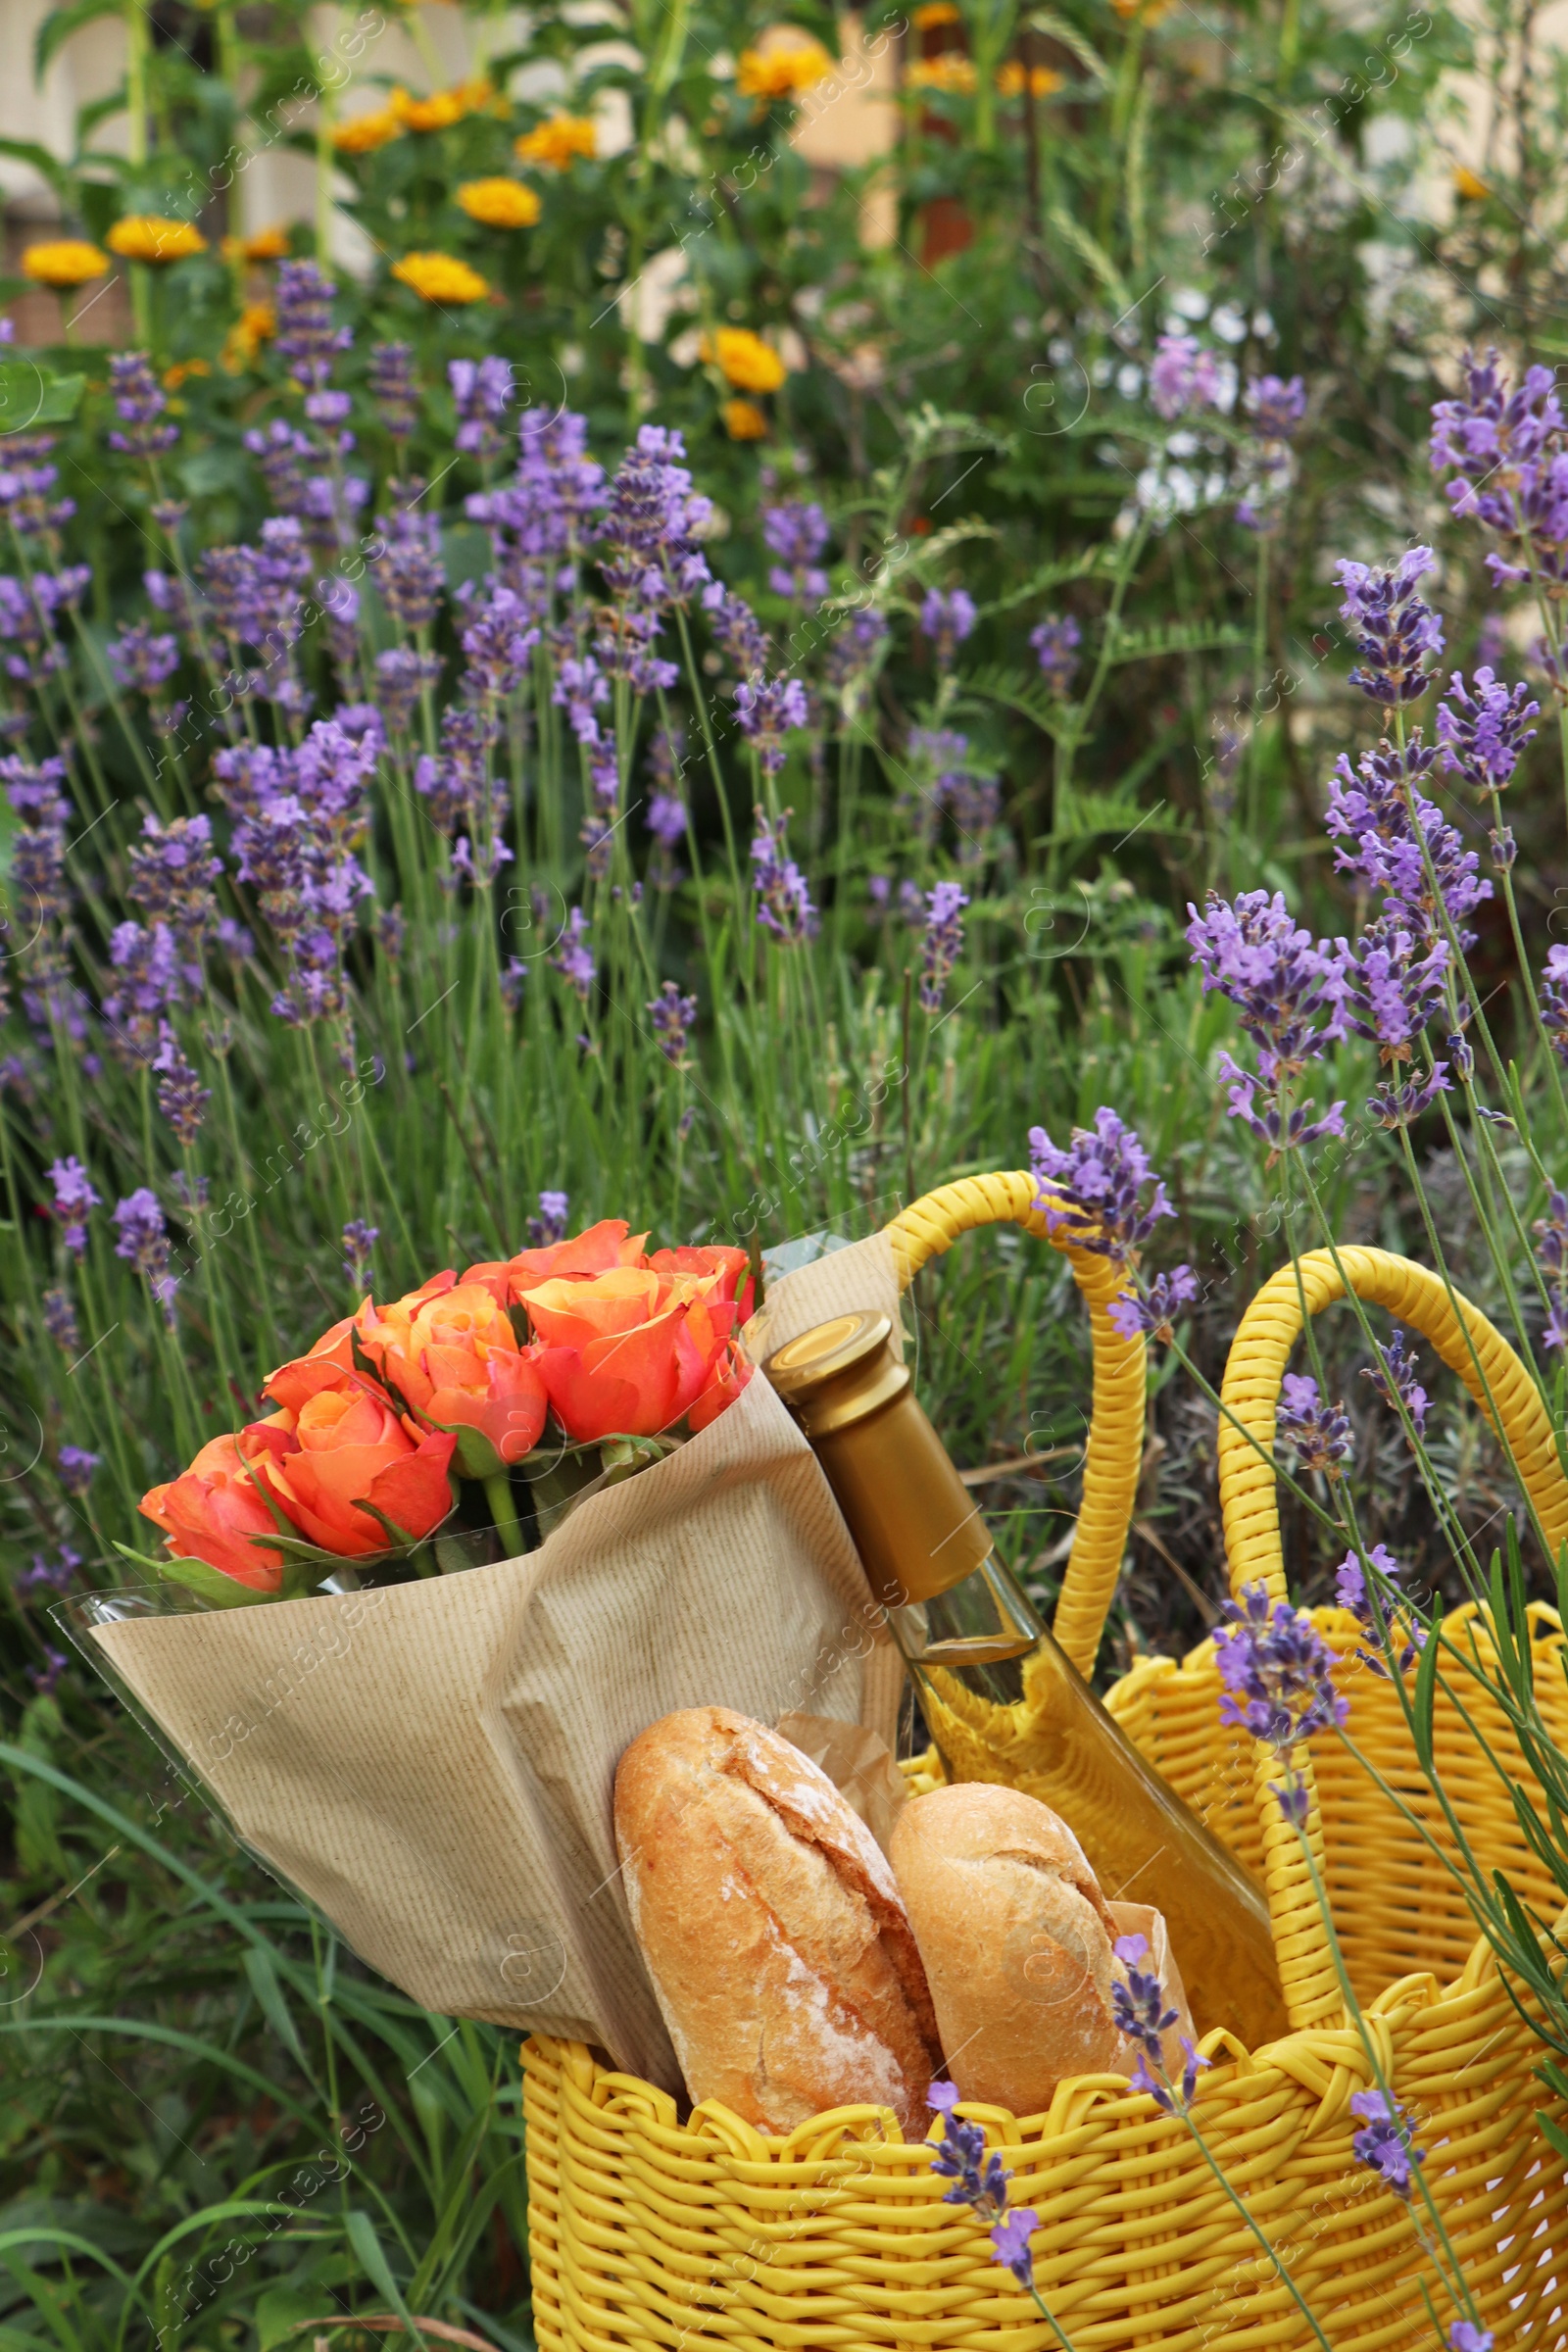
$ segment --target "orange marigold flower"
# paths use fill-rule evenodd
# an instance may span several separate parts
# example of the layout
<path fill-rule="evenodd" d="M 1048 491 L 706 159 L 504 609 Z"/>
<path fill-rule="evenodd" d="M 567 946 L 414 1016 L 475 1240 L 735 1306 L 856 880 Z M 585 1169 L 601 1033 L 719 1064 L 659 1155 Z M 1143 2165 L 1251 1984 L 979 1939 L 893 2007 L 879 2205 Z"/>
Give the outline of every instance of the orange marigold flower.
<path fill-rule="evenodd" d="M 210 376 L 212 371 L 211 363 L 200 357 L 181 362 L 172 363 L 163 373 L 162 382 L 166 389 L 176 390 L 188 379 Z"/>
<path fill-rule="evenodd" d="M 539 220 L 542 208 L 540 198 L 534 190 L 510 177 L 493 176 L 461 183 L 455 192 L 458 204 L 473 220 L 485 225 L 500 229 L 514 229 L 533 225 Z"/>
<path fill-rule="evenodd" d="M 263 263 L 286 258 L 292 249 L 289 228 L 279 223 L 249 234 L 241 240 L 241 258 L 252 263 Z"/>
<path fill-rule="evenodd" d="M 961 13 L 956 0 L 923 0 L 923 4 L 915 8 L 910 17 L 911 27 L 920 31 L 961 23 Z"/>
<path fill-rule="evenodd" d="M 431 132 L 451 127 L 472 113 L 486 106 L 494 96 L 493 84 L 481 77 L 416 99 L 400 86 L 391 93 L 390 111 L 405 127 L 415 132 Z"/>
<path fill-rule="evenodd" d="M 956 52 L 946 52 L 935 57 L 912 61 L 906 69 L 906 78 L 907 86 L 952 95 L 971 95 L 977 86 L 976 69 L 971 58 Z"/>
<path fill-rule="evenodd" d="M 466 305 L 486 299 L 490 290 L 487 280 L 459 258 L 435 252 L 419 252 L 408 254 L 393 267 L 391 274 L 430 305 Z"/>
<path fill-rule="evenodd" d="M 734 441 L 752 441 L 765 438 L 768 429 L 766 416 L 755 402 L 743 397 L 734 397 L 722 404 L 721 416 L 728 436 Z"/>
<path fill-rule="evenodd" d="M 190 222 L 155 216 L 129 215 L 117 221 L 108 233 L 107 242 L 111 250 L 121 257 L 162 267 L 207 251 L 208 239 Z"/>
<path fill-rule="evenodd" d="M 777 390 L 786 378 L 787 368 L 778 352 L 750 329 L 722 326 L 711 337 L 704 336 L 700 349 L 703 360 L 717 367 L 727 382 L 744 393 L 767 393 Z"/>
<path fill-rule="evenodd" d="M 550 118 L 515 139 L 514 152 L 521 162 L 549 172 L 565 172 L 578 156 L 592 161 L 597 153 L 597 127 L 592 118 L 557 110 Z"/>
<path fill-rule="evenodd" d="M 767 45 L 743 50 L 737 64 L 737 86 L 740 94 L 765 103 L 797 96 L 832 73 L 834 61 L 820 41 L 792 27 Z"/>
<path fill-rule="evenodd" d="M 239 373 L 252 364 L 262 343 L 270 338 L 275 331 L 275 314 L 271 303 L 257 303 L 245 306 L 239 318 L 230 329 L 220 355 L 220 364 L 228 373 Z"/>
<path fill-rule="evenodd" d="M 1064 86 L 1064 75 L 1052 69 L 1039 64 L 1030 69 L 1028 79 L 1030 94 L 1036 98 L 1050 97 Z M 1021 96 L 1025 86 L 1024 67 L 1020 61 L 1010 59 L 1001 67 L 996 77 L 998 93 L 1006 99 Z"/>
<path fill-rule="evenodd" d="M 59 290 L 74 287 L 105 276 L 111 268 L 109 259 L 98 246 L 85 240 L 64 239 L 38 243 L 27 249 L 22 260 L 23 274 L 36 282 Z"/>
<path fill-rule="evenodd" d="M 353 155 L 369 153 L 400 137 L 404 126 L 400 116 L 389 106 L 354 115 L 339 122 L 333 129 L 333 144 L 339 152 Z"/>

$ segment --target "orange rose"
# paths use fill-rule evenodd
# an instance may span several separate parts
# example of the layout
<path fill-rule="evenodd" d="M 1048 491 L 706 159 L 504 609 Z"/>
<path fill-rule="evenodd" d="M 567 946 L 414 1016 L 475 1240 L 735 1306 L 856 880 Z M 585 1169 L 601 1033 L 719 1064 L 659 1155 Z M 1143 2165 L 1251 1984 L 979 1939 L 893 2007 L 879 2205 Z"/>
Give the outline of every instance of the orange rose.
<path fill-rule="evenodd" d="M 284 1366 L 268 1384 L 282 1410 L 242 1433 L 241 1446 L 268 1492 L 301 1534 L 325 1550 L 349 1557 L 382 1551 L 394 1541 L 378 1519 L 358 1505 L 371 1503 L 393 1528 L 416 1543 L 445 1519 L 454 1502 L 447 1469 L 458 1441 L 450 1432 L 412 1433 L 374 1381 L 315 1355 Z"/>
<path fill-rule="evenodd" d="M 359 1322 L 362 1350 L 389 1386 L 423 1419 L 446 1427 L 456 1423 L 480 1433 L 505 1464 L 515 1463 L 536 1445 L 546 1418 L 547 1398 L 534 1348 L 520 1348 L 510 1315 L 483 1283 L 469 1280 L 456 1286 L 448 1274 L 382 1310 L 363 1310 Z"/>
<path fill-rule="evenodd" d="M 691 1411 L 725 1360 L 736 1302 L 721 1296 L 723 1272 L 695 1279 L 627 1264 L 585 1280 L 552 1279 L 524 1293 L 522 1303 L 545 1346 L 538 1361 L 552 1407 L 569 1439 L 591 1443 L 613 1434 L 654 1436 Z"/>
<path fill-rule="evenodd" d="M 577 1236 L 545 1247 L 521 1250 L 509 1261 L 495 1261 L 468 1267 L 463 1278 L 464 1284 L 482 1283 L 502 1305 L 518 1301 L 526 1290 L 551 1280 L 584 1280 L 619 1267 L 636 1267 L 644 1262 L 642 1254 L 647 1233 L 631 1237 L 625 1220 L 604 1220 Z"/>
<path fill-rule="evenodd" d="M 734 1327 L 746 1322 L 751 1315 L 754 1290 L 747 1253 L 737 1248 L 718 1246 L 686 1246 L 655 1251 L 643 1261 L 654 1270 L 676 1277 L 702 1278 L 721 1277 L 717 1287 L 709 1293 L 710 1308 L 719 1299 L 735 1303 Z"/>
<path fill-rule="evenodd" d="M 252 1543 L 253 1536 L 275 1536 L 276 1522 L 248 1468 L 236 1438 L 227 1434 L 207 1443 L 184 1473 L 172 1482 L 155 1487 L 144 1495 L 138 1508 L 165 1532 L 172 1554 L 199 1560 L 257 1592 L 274 1592 L 281 1589 L 285 1556 L 277 1549 Z"/>

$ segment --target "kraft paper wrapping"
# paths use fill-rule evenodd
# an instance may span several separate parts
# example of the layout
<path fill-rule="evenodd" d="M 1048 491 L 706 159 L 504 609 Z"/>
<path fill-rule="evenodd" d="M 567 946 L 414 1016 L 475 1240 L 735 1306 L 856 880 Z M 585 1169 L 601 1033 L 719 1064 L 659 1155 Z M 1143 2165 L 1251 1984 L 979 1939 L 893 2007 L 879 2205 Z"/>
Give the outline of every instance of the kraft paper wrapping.
<path fill-rule="evenodd" d="M 93 1628 L 91 1639 L 258 1857 L 319 1908 L 359 1955 L 428 2010 L 596 2042 L 623 2069 L 679 2091 L 680 2073 L 632 1935 L 614 1851 L 611 1799 L 617 1757 L 650 1721 L 688 1705 L 721 1703 L 770 1725 L 790 1711 L 865 1725 L 892 1744 L 903 1673 L 843 1522 L 809 1448 L 765 1380 L 755 1377 L 725 1414 L 660 1463 L 588 1498 L 533 1552 L 509 1562 L 400 1586 L 212 1613 L 132 1617 Z M 891 1247 L 879 1236 L 783 1277 L 745 1336 L 755 1355 L 850 1305 L 898 1310 Z"/>

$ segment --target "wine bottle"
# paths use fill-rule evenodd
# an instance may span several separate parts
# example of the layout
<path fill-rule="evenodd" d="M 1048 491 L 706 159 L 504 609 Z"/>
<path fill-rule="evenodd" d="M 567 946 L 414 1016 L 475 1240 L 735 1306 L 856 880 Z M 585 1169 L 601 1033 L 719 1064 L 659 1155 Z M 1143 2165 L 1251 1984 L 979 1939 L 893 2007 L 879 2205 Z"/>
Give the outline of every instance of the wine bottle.
<path fill-rule="evenodd" d="M 1108 1899 L 1149 1904 L 1161 1911 L 1199 2031 L 1226 2026 L 1251 2048 L 1289 2032 L 1266 1905 L 1251 1878 L 1142 1756 L 1056 1642 L 998 1554 L 986 1524 L 913 1392 L 908 1369 L 894 1356 L 886 1314 L 844 1314 L 784 1345 L 766 1360 L 763 1374 L 792 1410 L 818 1457 L 914 1683 L 922 1712 L 950 1779 L 1005 1783 L 1039 1798 L 1059 1815 L 1079 1838 Z"/>

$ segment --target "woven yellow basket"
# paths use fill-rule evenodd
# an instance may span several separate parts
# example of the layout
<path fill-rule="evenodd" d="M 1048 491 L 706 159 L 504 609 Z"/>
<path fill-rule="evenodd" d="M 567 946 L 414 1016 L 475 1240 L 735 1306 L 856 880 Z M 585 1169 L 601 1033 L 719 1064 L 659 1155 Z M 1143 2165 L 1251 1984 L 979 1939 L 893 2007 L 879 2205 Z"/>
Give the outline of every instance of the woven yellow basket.
<path fill-rule="evenodd" d="M 1265 2352 L 1314 2341 L 1277 2266 L 1285 2263 L 1336 2352 L 1435 2345 L 1423 2284 L 1446 2332 L 1456 2312 L 1414 2236 L 1409 2212 L 1351 2157 L 1351 2095 L 1372 2081 L 1362 2037 L 1346 2019 L 1299 1846 L 1266 1792 L 1271 1767 L 1218 1721 L 1214 1654 L 1206 1643 L 1183 1662 L 1143 1660 L 1108 1698 L 1132 1738 L 1266 1884 L 1293 2033 L 1257 2053 L 1213 2034 L 1197 2108 L 1209 2148 L 1274 2249 L 1264 2256 L 1184 2127 L 1109 2075 L 1063 2082 L 1045 2116 L 969 2106 L 1013 2172 L 1012 2201 L 1037 2210 L 1036 2279 L 1077 2352 Z M 535 2329 L 544 2352 L 661 2346 L 1043 2352 L 1059 2339 L 1003 2270 L 973 2215 L 944 2203 L 927 2143 L 906 2144 L 889 2110 L 843 2108 L 771 2140 L 710 2101 L 688 2116 L 653 2084 L 605 2069 L 583 2045 L 536 2036 L 523 2046 Z M 1568 2346 L 1568 2181 L 1534 2125 L 1536 2041 L 1447 1872 L 1335 1740 L 1320 1741 L 1310 1831 L 1386 2077 L 1416 2119 L 1432 2189 L 1497 2352 Z M 1105 1311 L 1119 1281 L 1108 1261 L 1058 1241 L 1090 1307 L 1095 1352 L 1094 1410 L 1080 1521 L 1054 1626 L 1087 1670 L 1116 1583 L 1141 1462 L 1145 1348 L 1118 1339 Z M 1408 1261 L 1361 1249 L 1339 1253 L 1353 1289 L 1423 1333 L 1478 1396 L 1490 1390 L 1548 1536 L 1568 1535 L 1568 1499 L 1535 1386 L 1488 1321 Z M 1252 1301 L 1232 1350 L 1223 1393 L 1242 1429 L 1221 1422 L 1220 1482 L 1232 1586 L 1261 1579 L 1285 1592 L 1271 1457 L 1275 1401 L 1301 1317 L 1296 1271 L 1287 1267 Z M 1439 1707 L 1444 1780 L 1482 1866 L 1504 1865 L 1525 1898 L 1550 1914 L 1554 1898 L 1472 1733 Z M 973 1226 L 1010 1220 L 1049 1240 L 1027 1173 L 956 1183 L 912 1205 L 889 1228 L 903 1280 Z M 1392 1690 L 1355 1664 L 1352 1620 L 1317 1613 L 1352 1692 L 1351 1734 L 1412 1806 L 1442 1833 Z M 1568 1742 L 1560 1627 L 1537 1611 L 1542 1697 L 1556 1735 Z M 1319 1252 L 1300 1271 L 1310 1312 L 1344 1294 L 1332 1258 Z M 1504 1724 L 1483 1705 L 1476 1726 L 1504 1760 L 1514 1753 Z"/>

